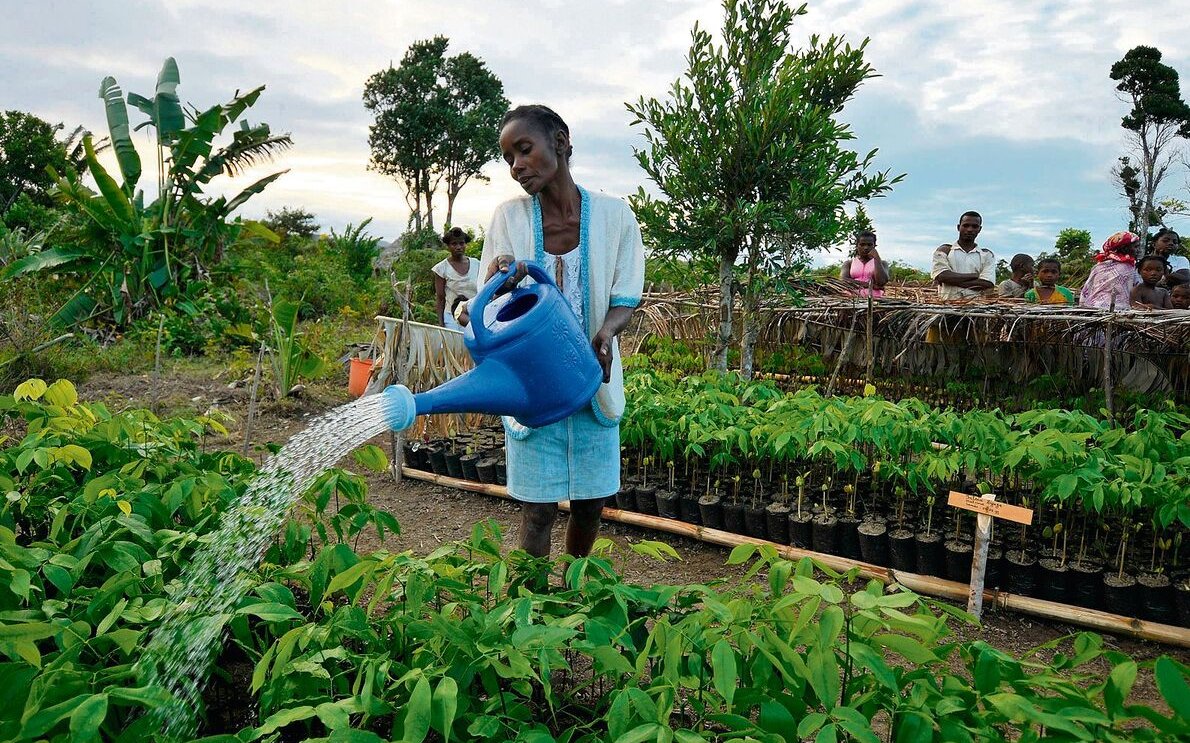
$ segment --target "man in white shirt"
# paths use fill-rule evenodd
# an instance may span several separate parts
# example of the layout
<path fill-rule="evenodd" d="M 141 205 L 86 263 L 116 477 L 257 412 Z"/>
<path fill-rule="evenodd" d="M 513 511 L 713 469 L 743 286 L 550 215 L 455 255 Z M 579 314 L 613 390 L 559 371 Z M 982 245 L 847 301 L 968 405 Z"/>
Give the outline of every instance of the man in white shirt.
<path fill-rule="evenodd" d="M 940 299 L 944 300 L 963 299 L 981 296 L 995 286 L 995 259 L 991 250 L 978 247 L 975 240 L 982 228 L 982 217 L 978 212 L 968 211 L 962 215 L 957 226 L 958 237 L 955 243 L 940 245 L 933 254 L 931 277 L 938 286 Z"/>

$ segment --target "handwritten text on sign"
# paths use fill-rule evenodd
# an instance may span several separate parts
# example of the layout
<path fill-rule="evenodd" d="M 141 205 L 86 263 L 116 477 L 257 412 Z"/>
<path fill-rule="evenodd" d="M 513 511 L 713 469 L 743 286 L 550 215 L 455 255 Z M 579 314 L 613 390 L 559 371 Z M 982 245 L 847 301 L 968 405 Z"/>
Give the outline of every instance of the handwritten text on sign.
<path fill-rule="evenodd" d="M 984 499 L 955 491 L 949 491 L 948 505 L 1027 525 L 1032 523 L 1034 510 L 1026 508 Z"/>

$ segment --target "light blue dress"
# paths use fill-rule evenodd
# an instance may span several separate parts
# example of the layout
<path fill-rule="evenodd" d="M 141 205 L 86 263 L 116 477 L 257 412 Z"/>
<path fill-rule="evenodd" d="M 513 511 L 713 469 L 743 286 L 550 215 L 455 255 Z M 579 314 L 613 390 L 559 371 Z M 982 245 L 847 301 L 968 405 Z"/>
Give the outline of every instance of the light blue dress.
<path fill-rule="evenodd" d="M 584 406 L 579 412 L 566 419 L 542 428 L 528 429 L 505 418 L 507 482 L 509 495 L 520 501 L 539 503 L 602 498 L 615 494 L 620 488 L 620 449 L 618 424 L 609 426 L 599 422 L 590 406 Z M 545 255 L 544 267 L 552 275 L 562 274 L 562 293 L 578 319 L 580 328 L 586 326 L 584 314 L 584 282 L 581 245 L 563 256 Z"/>

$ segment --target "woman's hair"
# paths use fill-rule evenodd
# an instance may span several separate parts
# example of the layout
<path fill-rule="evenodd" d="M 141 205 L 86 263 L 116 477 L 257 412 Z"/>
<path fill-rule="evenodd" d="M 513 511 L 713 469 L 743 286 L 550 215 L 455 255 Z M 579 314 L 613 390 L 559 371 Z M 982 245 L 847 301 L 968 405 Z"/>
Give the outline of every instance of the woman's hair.
<path fill-rule="evenodd" d="M 869 237 L 875 242 L 877 238 L 876 233 L 870 230 L 863 230 L 865 231 L 860 231 L 855 234 L 855 240 L 857 241 L 862 238 Z"/>
<path fill-rule="evenodd" d="M 451 227 L 444 232 L 441 237 L 441 242 L 444 244 L 461 240 L 465 243 L 470 243 L 471 239 L 470 235 L 460 227 Z"/>
<path fill-rule="evenodd" d="M 499 126 L 501 130 L 509 123 L 516 120 L 523 120 L 530 124 L 536 131 L 552 141 L 558 131 L 563 131 L 569 139 L 570 132 L 567 125 L 558 114 L 548 107 L 540 104 L 531 104 L 519 106 L 508 111 L 502 119 Z M 573 151 L 573 147 L 568 145 L 565 155 L 568 163 Z"/>
<path fill-rule="evenodd" d="M 1167 235 L 1172 235 L 1179 238 L 1180 242 L 1180 235 L 1176 231 L 1162 226 L 1152 237 L 1149 242 L 1150 247 L 1156 244 L 1159 239 Z"/>

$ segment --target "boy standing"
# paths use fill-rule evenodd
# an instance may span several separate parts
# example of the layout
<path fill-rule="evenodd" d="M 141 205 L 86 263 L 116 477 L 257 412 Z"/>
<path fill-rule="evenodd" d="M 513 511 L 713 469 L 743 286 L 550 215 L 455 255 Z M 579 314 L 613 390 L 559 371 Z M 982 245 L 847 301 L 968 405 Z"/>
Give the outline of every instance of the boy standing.
<path fill-rule="evenodd" d="M 1037 280 L 1039 285 L 1026 291 L 1024 295 L 1025 301 L 1033 303 L 1072 305 L 1076 303 L 1074 293 L 1068 288 L 1057 284 L 1061 275 L 1061 268 L 1059 260 L 1048 258 L 1040 261 L 1037 265 Z"/>
<path fill-rule="evenodd" d="M 1023 298 L 1026 292 L 1033 287 L 1034 279 L 1034 261 L 1032 257 L 1026 254 L 1015 254 L 1009 263 L 1012 271 L 1012 276 L 999 284 L 997 288 L 998 296 L 1008 298 Z"/>
<path fill-rule="evenodd" d="M 957 229 L 959 234 L 955 244 L 942 244 L 933 254 L 931 276 L 939 289 L 939 295 L 942 300 L 965 299 L 980 296 L 995 286 L 995 260 L 992 251 L 985 248 L 979 248 L 975 241 L 982 228 L 982 218 L 978 212 L 968 211 L 961 216 Z"/>

